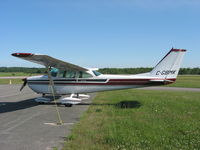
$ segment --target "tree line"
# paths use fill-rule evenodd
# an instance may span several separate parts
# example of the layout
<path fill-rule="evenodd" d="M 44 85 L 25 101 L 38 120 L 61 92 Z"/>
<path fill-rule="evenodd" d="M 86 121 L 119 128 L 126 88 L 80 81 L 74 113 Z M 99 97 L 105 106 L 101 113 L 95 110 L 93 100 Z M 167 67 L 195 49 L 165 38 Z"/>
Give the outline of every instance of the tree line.
<path fill-rule="evenodd" d="M 138 68 L 103 68 L 99 69 L 99 73 L 100 72 L 104 74 L 136 74 L 148 72 L 152 70 L 154 68 L 148 68 L 140 67 Z M 44 74 L 46 72 L 46 68 L 34 68 L 18 67 L 0 67 L 0 73 L 3 72 L 21 72 L 31 74 Z M 200 75 L 200 68 L 181 68 L 179 74 L 180 75 Z"/>
<path fill-rule="evenodd" d="M 139 68 L 104 68 L 99 70 L 99 72 L 107 74 L 136 74 L 149 72 L 154 68 L 145 68 L 141 67 Z M 181 68 L 179 72 L 179 75 L 200 75 L 200 68 Z"/>
<path fill-rule="evenodd" d="M 9 72 L 13 73 L 16 72 L 28 73 L 29 74 L 36 73 L 40 74 L 41 72 L 41 74 L 45 72 L 46 72 L 46 68 L 34 68 L 20 67 L 0 67 L 0 72 Z"/>

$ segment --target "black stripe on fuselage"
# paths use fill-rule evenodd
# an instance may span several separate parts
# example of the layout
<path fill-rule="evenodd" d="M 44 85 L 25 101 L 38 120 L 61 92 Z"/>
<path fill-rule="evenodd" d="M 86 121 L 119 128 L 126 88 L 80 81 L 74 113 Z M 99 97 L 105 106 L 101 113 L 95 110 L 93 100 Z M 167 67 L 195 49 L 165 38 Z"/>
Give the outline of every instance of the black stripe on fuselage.
<path fill-rule="evenodd" d="M 56 79 L 52 81 L 56 82 L 105 82 L 108 80 L 106 79 Z M 42 81 L 46 82 L 44 81 L 49 82 L 49 80 L 48 80 L 27 80 L 30 82 L 44 82 Z"/>
<path fill-rule="evenodd" d="M 54 79 L 54 84 L 71 85 L 149 85 L 147 86 L 154 85 L 160 85 L 173 83 L 176 79 L 169 79 L 172 81 L 170 82 L 152 82 L 151 79 L 56 79 L 55 81 Z M 49 80 L 28 80 L 28 83 L 31 84 L 49 84 Z"/>

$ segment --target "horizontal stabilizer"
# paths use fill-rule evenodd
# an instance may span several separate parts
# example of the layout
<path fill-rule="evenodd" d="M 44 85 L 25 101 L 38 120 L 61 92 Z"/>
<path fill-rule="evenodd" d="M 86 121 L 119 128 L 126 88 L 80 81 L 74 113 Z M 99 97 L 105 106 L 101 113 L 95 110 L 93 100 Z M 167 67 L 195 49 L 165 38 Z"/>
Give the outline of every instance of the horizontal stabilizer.
<path fill-rule="evenodd" d="M 89 95 L 83 94 L 79 94 L 78 97 L 82 99 L 89 99 L 91 97 Z"/>
<path fill-rule="evenodd" d="M 82 100 L 78 98 L 68 97 L 66 97 L 61 99 L 60 98 L 60 102 L 63 104 L 77 104 L 81 103 Z"/>
<path fill-rule="evenodd" d="M 175 81 L 169 80 L 150 80 L 150 82 L 173 82 Z"/>
<path fill-rule="evenodd" d="M 170 79 L 172 80 L 168 79 L 161 80 L 157 80 L 153 79 L 155 80 L 151 80 L 150 79 L 149 84 L 154 85 L 163 85 L 170 84 L 176 81 L 176 79 Z"/>

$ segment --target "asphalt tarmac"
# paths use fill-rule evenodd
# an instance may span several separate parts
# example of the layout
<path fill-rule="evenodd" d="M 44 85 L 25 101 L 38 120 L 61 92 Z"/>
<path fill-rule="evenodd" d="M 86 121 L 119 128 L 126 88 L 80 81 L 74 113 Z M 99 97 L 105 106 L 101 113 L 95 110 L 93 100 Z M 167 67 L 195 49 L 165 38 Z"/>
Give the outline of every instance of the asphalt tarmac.
<path fill-rule="evenodd" d="M 61 149 L 65 138 L 69 135 L 71 130 L 74 123 L 78 122 L 82 113 L 87 110 L 92 98 L 88 100 L 84 100 L 84 103 L 80 105 L 75 105 L 72 107 L 65 107 L 62 105 L 58 106 L 64 125 L 59 126 L 54 123 L 58 123 L 58 118 L 56 112 L 55 105 L 49 104 L 40 105 L 35 102 L 34 98 L 41 96 L 33 92 L 26 86 L 23 91 L 19 92 L 20 85 L 0 85 L 0 150 L 51 150 L 55 148 Z M 90 96 L 94 98 L 94 94 Z"/>

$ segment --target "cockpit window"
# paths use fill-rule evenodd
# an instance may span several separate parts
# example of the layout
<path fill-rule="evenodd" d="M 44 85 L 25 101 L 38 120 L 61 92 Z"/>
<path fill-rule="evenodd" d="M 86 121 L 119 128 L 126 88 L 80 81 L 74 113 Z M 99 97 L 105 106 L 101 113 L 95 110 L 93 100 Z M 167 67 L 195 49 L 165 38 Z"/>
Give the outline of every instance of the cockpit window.
<path fill-rule="evenodd" d="M 97 76 L 101 75 L 102 74 L 96 71 L 93 71 L 93 73 Z"/>

